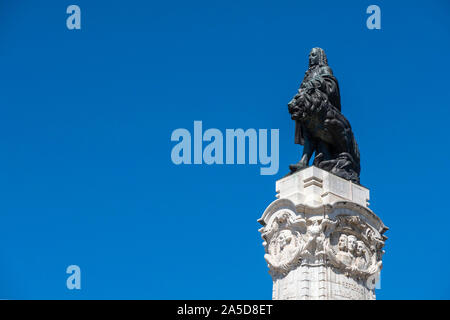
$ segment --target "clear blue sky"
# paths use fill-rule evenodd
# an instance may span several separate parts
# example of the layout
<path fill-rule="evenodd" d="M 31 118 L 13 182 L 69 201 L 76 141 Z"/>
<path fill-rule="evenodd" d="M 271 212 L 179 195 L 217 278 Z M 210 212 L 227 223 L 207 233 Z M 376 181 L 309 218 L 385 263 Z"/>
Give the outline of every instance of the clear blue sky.
<path fill-rule="evenodd" d="M 294 125 L 285 106 L 297 90 L 306 69 L 309 50 L 317 45 L 325 49 L 341 88 L 343 114 L 350 120 L 361 151 L 361 183 L 371 189 L 371 207 L 389 227 L 379 299 L 450 299 L 449 204 L 450 155 L 449 128 L 450 106 L 449 73 L 450 5 L 448 1 L 298 1 L 171 1 L 3 0 L 0 9 L 0 299 L 83 299 L 270 299 L 272 282 L 268 273 L 257 220 L 267 205 L 275 199 L 275 181 L 287 173 L 289 164 L 298 161 L 302 149 L 293 143 Z M 280 172 L 274 176 L 260 176 L 259 165 L 174 166 L 170 159 L 172 131 L 177 128 L 192 129 L 194 120 L 202 120 L 204 128 L 280 128 Z M 82 31 L 69 31 L 66 27 L 66 7 L 72 3 L 82 7 Z M 82 291 L 69 291 L 66 287 L 66 266 L 74 264 L 82 267 Z M 382 30 L 367 30 L 365 9 L 372 3 L 381 6 Z"/>

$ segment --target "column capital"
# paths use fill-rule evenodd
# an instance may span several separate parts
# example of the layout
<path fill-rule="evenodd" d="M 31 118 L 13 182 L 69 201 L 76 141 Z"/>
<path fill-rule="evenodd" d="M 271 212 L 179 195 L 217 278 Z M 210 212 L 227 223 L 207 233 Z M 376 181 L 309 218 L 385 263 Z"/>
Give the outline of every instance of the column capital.
<path fill-rule="evenodd" d="M 383 247 L 387 238 L 384 234 L 388 229 L 383 223 L 368 207 L 369 190 L 317 168 L 311 167 L 277 181 L 277 190 L 280 198 L 271 203 L 258 221 L 263 225 L 260 231 L 264 240 L 265 256 L 274 284 L 274 299 L 375 299 L 374 287 L 382 266 Z M 355 197 L 353 191 L 355 186 L 360 193 Z"/>

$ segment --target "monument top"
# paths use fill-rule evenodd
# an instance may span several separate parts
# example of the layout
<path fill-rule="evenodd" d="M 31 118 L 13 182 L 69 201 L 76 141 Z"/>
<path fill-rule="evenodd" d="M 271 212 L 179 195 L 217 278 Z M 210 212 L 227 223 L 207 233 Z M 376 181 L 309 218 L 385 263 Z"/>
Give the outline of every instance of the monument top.
<path fill-rule="evenodd" d="M 324 50 L 320 48 L 312 48 L 309 57 L 309 67 L 297 93 L 287 106 L 293 120 L 295 120 L 295 143 L 304 146 L 302 157 L 298 163 L 290 165 L 290 171 L 294 173 L 308 167 L 311 156 L 315 153 L 313 164 L 317 167 L 333 173 L 347 180 L 359 183 L 360 179 L 360 152 L 349 122 L 341 112 L 341 106 L 339 84 L 328 63 Z"/>
<path fill-rule="evenodd" d="M 277 181 L 276 186 L 277 198 L 289 199 L 296 205 L 302 204 L 312 207 L 316 207 L 340 201 L 350 201 L 358 204 L 366 208 L 369 206 L 370 193 L 368 189 L 360 185 L 348 180 L 342 178 L 329 172 L 314 166 L 311 166 L 287 176 Z"/>
<path fill-rule="evenodd" d="M 277 199 L 268 206 L 258 221 L 263 226 L 260 230 L 265 250 L 265 257 L 273 282 L 273 299 L 375 299 L 375 288 L 382 266 L 383 247 L 387 238 L 384 234 L 388 229 L 377 215 L 368 208 L 369 192 L 367 188 L 317 167 L 311 166 L 284 177 L 276 182 Z"/>
<path fill-rule="evenodd" d="M 288 106 L 292 119 L 296 121 L 295 143 L 303 145 L 303 153 L 299 162 L 290 166 L 291 173 L 276 182 L 277 199 L 268 206 L 258 221 L 263 226 L 259 230 L 262 236 L 266 260 L 273 283 L 273 298 L 286 300 L 299 299 L 305 300 L 314 299 L 326 300 L 333 299 L 375 299 L 375 288 L 382 266 L 383 247 L 387 238 L 384 234 L 388 229 L 381 220 L 369 207 L 370 194 L 368 189 L 360 185 L 360 156 L 358 147 L 349 122 L 341 112 L 340 96 L 338 82 L 328 64 L 324 49 L 312 48 L 309 58 L 309 66 L 298 92 Z M 315 157 L 312 166 L 308 166 L 313 153 Z"/>

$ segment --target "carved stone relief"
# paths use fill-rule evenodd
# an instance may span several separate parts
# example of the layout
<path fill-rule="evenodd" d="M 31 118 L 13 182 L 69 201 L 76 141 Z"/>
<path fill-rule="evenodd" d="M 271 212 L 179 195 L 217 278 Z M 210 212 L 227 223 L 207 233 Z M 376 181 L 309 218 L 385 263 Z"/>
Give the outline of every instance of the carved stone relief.
<path fill-rule="evenodd" d="M 260 230 L 263 238 L 266 251 L 265 258 L 268 264 L 272 278 L 283 278 L 288 273 L 299 266 L 306 265 L 312 266 L 317 265 L 329 266 L 365 285 L 369 289 L 373 289 L 374 281 L 382 267 L 381 259 L 384 252 L 382 249 L 386 238 L 377 230 L 365 222 L 360 216 L 340 214 L 331 219 L 318 216 L 307 219 L 300 215 L 295 214 L 292 209 L 280 209 L 273 214 L 270 223 Z"/>

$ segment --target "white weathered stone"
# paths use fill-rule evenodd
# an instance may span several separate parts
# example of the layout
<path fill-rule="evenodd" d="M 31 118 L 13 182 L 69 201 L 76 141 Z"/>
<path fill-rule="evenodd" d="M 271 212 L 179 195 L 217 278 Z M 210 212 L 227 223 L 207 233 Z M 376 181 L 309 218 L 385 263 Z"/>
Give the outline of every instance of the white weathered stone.
<path fill-rule="evenodd" d="M 369 195 L 369 190 L 366 188 L 339 177 L 324 170 L 312 166 L 276 181 L 277 198 L 282 198 L 289 199 L 296 204 L 300 204 L 315 207 L 340 201 L 348 200 L 356 203 L 364 207 L 368 207 Z"/>
<path fill-rule="evenodd" d="M 265 256 L 273 282 L 273 299 L 375 299 L 374 287 L 382 266 L 382 260 L 384 242 L 387 238 L 383 234 L 387 229 L 379 218 L 368 208 L 369 190 L 365 188 L 315 167 L 310 167 L 277 181 L 276 186 L 279 199 L 270 204 L 258 221 L 264 226 L 260 230 L 266 252 Z"/>

